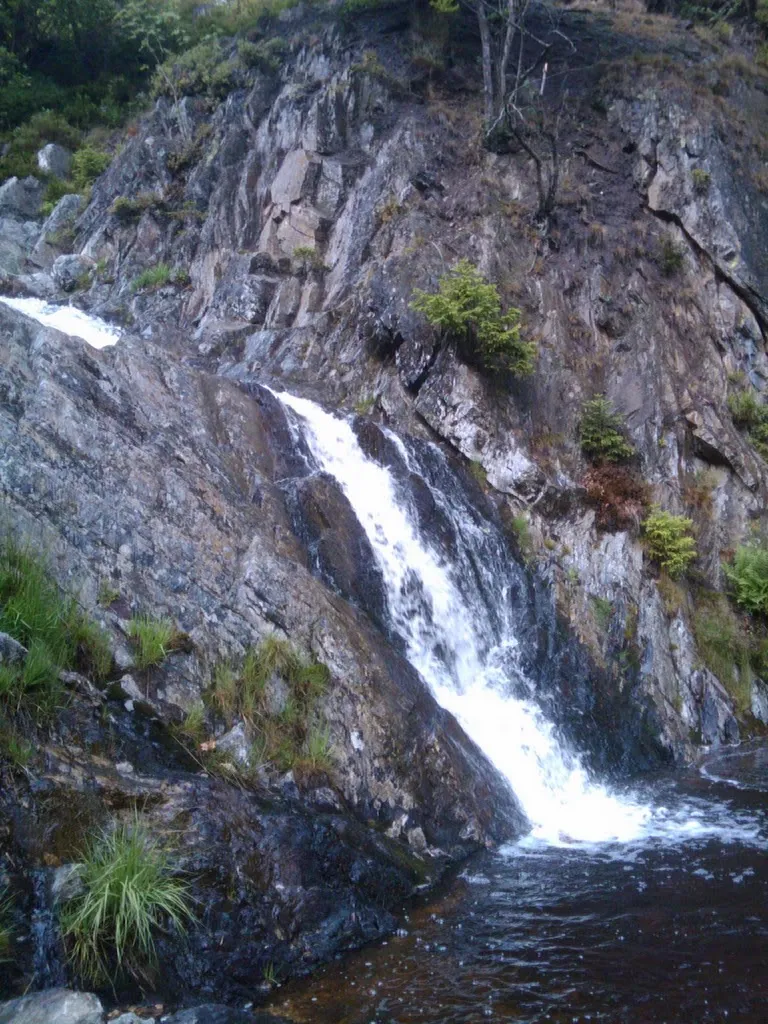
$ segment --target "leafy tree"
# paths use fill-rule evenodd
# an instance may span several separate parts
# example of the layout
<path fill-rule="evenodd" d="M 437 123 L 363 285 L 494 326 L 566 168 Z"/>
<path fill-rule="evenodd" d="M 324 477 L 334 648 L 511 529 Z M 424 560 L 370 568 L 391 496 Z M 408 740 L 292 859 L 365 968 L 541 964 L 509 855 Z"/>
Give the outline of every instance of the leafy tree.
<path fill-rule="evenodd" d="M 477 268 L 464 258 L 439 279 L 438 293 L 429 293 L 419 289 L 415 290 L 412 308 L 425 314 L 431 325 L 439 329 L 443 335 L 467 347 L 472 354 L 476 355 L 484 369 L 491 371 L 505 370 L 521 376 L 533 373 L 536 350 L 535 343 L 521 339 L 520 310 L 513 308 L 502 314 L 500 297 L 496 286 L 485 281 Z"/>

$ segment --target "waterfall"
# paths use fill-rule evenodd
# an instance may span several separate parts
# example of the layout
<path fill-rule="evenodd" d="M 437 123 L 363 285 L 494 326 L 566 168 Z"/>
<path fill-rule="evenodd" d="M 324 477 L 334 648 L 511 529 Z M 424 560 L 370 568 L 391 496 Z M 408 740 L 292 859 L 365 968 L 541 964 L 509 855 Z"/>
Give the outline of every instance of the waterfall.
<path fill-rule="evenodd" d="M 316 463 L 314 468 L 334 476 L 350 503 L 369 540 L 383 576 L 392 628 L 403 640 L 407 658 L 423 677 L 439 704 L 452 713 L 513 788 L 532 827 L 527 842 L 563 845 L 630 843 L 654 836 L 673 841 L 723 833 L 722 821 L 715 828 L 696 807 L 654 808 L 638 799 L 614 793 L 590 778 L 577 753 L 567 749 L 533 698 L 533 686 L 520 667 L 513 614 L 507 596 L 518 568 L 510 565 L 501 540 L 462 497 L 425 481 L 439 510 L 452 521 L 459 542 L 450 556 L 425 534 L 390 470 L 365 454 L 350 423 L 309 401 L 284 392 L 274 394 L 297 417 L 291 417 Z M 400 437 L 386 432 L 412 474 L 429 477 L 417 454 Z M 433 464 L 445 459 L 436 446 L 431 446 Z"/>
<path fill-rule="evenodd" d="M 45 326 L 50 327 L 70 336 L 80 338 L 94 348 L 102 348 L 115 345 L 120 337 L 120 330 L 94 316 L 87 314 L 73 306 L 49 304 L 37 298 L 15 298 L 0 296 L 0 302 L 35 320 Z"/>

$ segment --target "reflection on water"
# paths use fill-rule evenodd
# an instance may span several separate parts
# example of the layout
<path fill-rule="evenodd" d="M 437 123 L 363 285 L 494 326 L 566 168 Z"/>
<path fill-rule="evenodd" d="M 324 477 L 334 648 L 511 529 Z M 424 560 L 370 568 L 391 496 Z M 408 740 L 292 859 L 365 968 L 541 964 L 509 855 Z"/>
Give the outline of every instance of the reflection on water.
<path fill-rule="evenodd" d="M 478 1024 L 482 1022 L 607 1022 L 689 1024 L 730 1021 L 765 1022 L 768 975 L 765 970 L 768 945 L 768 885 L 766 795 L 768 788 L 768 749 L 747 745 L 712 757 L 703 772 L 733 779 L 738 785 L 717 782 L 693 771 L 643 785 L 642 790 L 650 804 L 674 809 L 677 803 L 750 824 L 752 839 L 703 837 L 682 843 L 651 836 L 643 842 L 574 849 L 526 843 L 472 859 L 442 899 L 403 918 L 404 934 L 345 958 L 308 982 L 286 986 L 275 994 L 271 1008 L 298 1024 Z"/>

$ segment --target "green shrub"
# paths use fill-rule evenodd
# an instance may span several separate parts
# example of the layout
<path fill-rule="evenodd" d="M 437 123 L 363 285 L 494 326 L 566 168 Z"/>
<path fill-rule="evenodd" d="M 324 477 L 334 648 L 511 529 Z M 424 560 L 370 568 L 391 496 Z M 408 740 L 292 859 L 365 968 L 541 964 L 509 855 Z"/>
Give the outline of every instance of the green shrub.
<path fill-rule="evenodd" d="M 521 556 L 526 563 L 531 557 L 533 553 L 533 544 L 528 517 L 523 514 L 512 517 L 510 523 L 511 529 Z"/>
<path fill-rule="evenodd" d="M 593 595 L 589 595 L 592 603 L 593 611 L 596 622 L 601 631 L 606 632 L 612 619 L 614 610 L 612 602 L 608 599 Z"/>
<path fill-rule="evenodd" d="M 508 371 L 521 376 L 533 373 L 536 350 L 535 343 L 521 340 L 520 310 L 513 308 L 502 314 L 500 297 L 496 286 L 485 282 L 477 268 L 464 258 L 439 279 L 437 294 L 415 289 L 412 307 L 425 315 L 432 326 L 438 328 L 443 335 L 467 347 L 469 353 L 477 358 L 483 368 L 489 371 Z"/>
<path fill-rule="evenodd" d="M 728 395 L 728 408 L 736 425 L 745 428 L 751 428 L 758 425 L 762 421 L 764 407 L 754 390 L 741 389 Z"/>
<path fill-rule="evenodd" d="M 672 579 L 684 574 L 697 555 L 696 543 L 691 533 L 693 524 L 691 520 L 683 516 L 674 515 L 655 505 L 642 524 L 650 557 L 659 563 Z"/>
<path fill-rule="evenodd" d="M 173 875 L 169 854 L 137 821 L 130 825 L 116 825 L 99 833 L 84 852 L 80 876 L 84 892 L 65 903 L 61 916 L 62 932 L 68 944 L 71 957 L 81 977 L 90 982 L 102 983 L 111 980 L 114 970 L 140 977 L 156 964 L 155 933 L 168 927 L 182 932 L 193 919 L 188 886 Z"/>
<path fill-rule="evenodd" d="M 661 244 L 658 255 L 658 264 L 663 275 L 670 277 L 676 275 L 684 267 L 684 250 L 679 246 L 670 238 L 665 238 Z"/>
<path fill-rule="evenodd" d="M 238 58 L 243 67 L 257 69 L 266 74 L 274 74 L 278 72 L 287 49 L 286 41 L 279 37 L 275 37 L 255 43 L 248 40 L 238 42 Z"/>
<path fill-rule="evenodd" d="M 37 164 L 36 155 L 40 148 L 47 143 L 57 143 L 71 149 L 77 148 L 81 139 L 81 132 L 72 126 L 62 115 L 51 110 L 39 110 L 26 121 L 17 127 L 7 136 L 8 150 L 0 160 L 0 181 L 7 177 L 15 175 L 19 177 L 40 173 Z"/>
<path fill-rule="evenodd" d="M 155 619 L 149 616 L 144 615 L 131 618 L 127 625 L 127 632 L 133 643 L 135 650 L 135 661 L 138 669 L 143 670 L 161 663 L 172 652 L 179 649 L 183 641 L 183 636 L 170 618 Z"/>
<path fill-rule="evenodd" d="M 753 613 L 768 614 L 768 548 L 761 543 L 752 543 L 737 547 L 732 564 L 723 566 L 726 575 L 733 588 L 735 598 L 738 604 Z"/>
<path fill-rule="evenodd" d="M 75 187 L 73 191 L 82 193 L 86 191 L 111 163 L 111 155 L 86 144 L 73 155 L 71 178 Z"/>
<path fill-rule="evenodd" d="M 164 206 L 162 197 L 157 193 L 144 192 L 133 198 L 121 196 L 116 198 L 109 209 L 109 213 L 117 217 L 120 222 L 127 223 L 138 220 L 146 210 L 161 210 Z"/>
<path fill-rule="evenodd" d="M 582 450 L 586 455 L 598 461 L 617 462 L 629 459 L 635 454 L 635 449 L 622 433 L 623 423 L 621 416 L 614 411 L 608 399 L 603 396 L 597 396 L 584 404 L 579 425 L 579 437 Z"/>
<path fill-rule="evenodd" d="M 713 601 L 697 608 L 693 620 L 694 633 L 698 650 L 704 664 L 720 680 L 734 700 L 737 710 L 743 713 L 751 706 L 751 674 L 749 641 L 738 619 L 722 596 L 718 595 Z"/>
<path fill-rule="evenodd" d="M 698 195 L 705 195 L 709 190 L 711 183 L 711 177 L 710 173 L 704 170 L 697 168 L 692 171 L 692 175 L 694 190 Z"/>
<path fill-rule="evenodd" d="M 154 96 L 166 96 L 175 100 L 176 95 L 207 96 L 216 99 L 222 99 L 237 86 L 238 61 L 225 56 L 221 43 L 215 37 L 197 44 L 182 54 L 172 57 L 158 68 L 152 79 L 152 91 Z"/>

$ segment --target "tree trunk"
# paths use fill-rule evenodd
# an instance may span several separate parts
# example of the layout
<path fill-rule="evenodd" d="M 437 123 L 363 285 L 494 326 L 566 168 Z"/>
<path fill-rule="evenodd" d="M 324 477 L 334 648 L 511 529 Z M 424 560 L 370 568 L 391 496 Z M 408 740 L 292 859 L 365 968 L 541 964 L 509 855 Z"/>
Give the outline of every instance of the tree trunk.
<path fill-rule="evenodd" d="M 480 1 L 477 7 L 478 20 L 481 42 L 484 100 L 485 119 L 488 126 L 492 123 L 496 114 L 496 99 L 495 95 L 491 37 L 484 2 Z"/>

